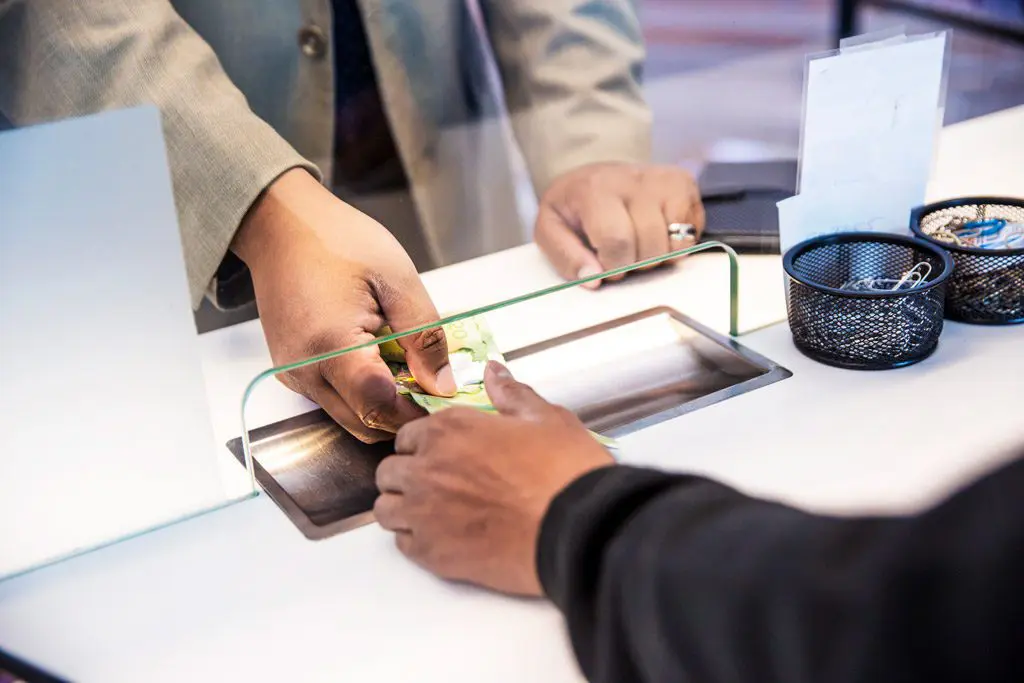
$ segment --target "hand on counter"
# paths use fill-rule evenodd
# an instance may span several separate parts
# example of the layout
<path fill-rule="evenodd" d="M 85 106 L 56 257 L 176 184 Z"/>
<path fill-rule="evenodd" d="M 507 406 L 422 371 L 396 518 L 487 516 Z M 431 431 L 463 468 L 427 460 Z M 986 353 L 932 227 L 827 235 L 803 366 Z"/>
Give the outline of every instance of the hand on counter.
<path fill-rule="evenodd" d="M 670 240 L 668 226 L 672 223 L 694 224 L 698 235 L 704 228 L 705 216 L 696 182 L 686 170 L 670 166 L 633 164 L 613 162 L 587 165 L 573 170 L 556 179 L 541 198 L 535 230 L 535 241 L 562 276 L 570 281 L 662 255 L 694 244 L 695 240 Z M 588 286 L 597 288 L 599 281 Z"/>
<path fill-rule="evenodd" d="M 485 375 L 485 387 L 500 416 L 465 408 L 452 408 L 404 426 L 397 435 L 396 454 L 384 460 L 377 469 L 377 484 L 381 492 L 373 510 L 380 525 L 395 532 L 398 546 L 403 553 L 432 572 L 449 579 L 467 581 L 507 593 L 540 596 L 541 589 L 536 570 L 536 546 L 541 523 L 551 501 L 567 485 L 589 471 L 615 463 L 571 411 L 547 403 L 529 387 L 514 380 L 504 367 L 491 361 Z"/>
<path fill-rule="evenodd" d="M 231 248 L 251 270 L 259 314 L 274 364 L 279 365 L 334 351 L 373 339 L 374 332 L 386 324 L 396 331 L 412 329 L 439 317 L 407 253 L 387 230 L 364 214 L 337 199 L 304 170 L 295 169 L 284 174 L 268 188 L 246 216 Z M 423 415 L 413 403 L 398 395 L 392 375 L 375 346 L 279 376 L 287 386 L 323 407 L 334 419 L 366 443 L 389 438 L 404 424 Z M 443 332 L 440 328 L 400 340 L 417 382 L 431 393 L 450 396 L 456 391 Z"/>

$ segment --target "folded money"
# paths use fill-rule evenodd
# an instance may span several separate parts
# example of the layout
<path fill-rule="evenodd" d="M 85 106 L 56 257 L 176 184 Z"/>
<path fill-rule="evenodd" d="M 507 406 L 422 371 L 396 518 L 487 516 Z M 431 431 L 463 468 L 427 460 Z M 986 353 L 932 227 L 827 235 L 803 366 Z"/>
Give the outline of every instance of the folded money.
<path fill-rule="evenodd" d="M 475 386 L 482 385 L 487 362 L 491 360 L 504 364 L 504 358 L 500 352 L 489 328 L 481 316 L 453 322 L 442 326 L 447 343 L 449 354 L 449 363 L 452 369 L 455 382 L 460 394 L 475 390 Z M 416 383 L 406 363 L 405 352 L 397 341 L 390 341 L 379 345 L 380 353 L 396 377 L 396 382 L 400 389 L 423 394 L 423 390 Z M 385 326 L 378 331 L 378 336 L 387 336 L 392 334 L 391 327 Z"/>
<path fill-rule="evenodd" d="M 405 352 L 395 340 L 379 345 L 380 353 L 394 376 L 399 393 L 405 395 L 430 414 L 455 406 L 469 407 L 489 413 L 497 413 L 487 394 L 483 384 L 486 365 L 491 360 L 504 364 L 504 359 L 483 316 L 475 316 L 442 326 L 447 340 L 450 361 L 458 392 L 453 397 L 439 397 L 425 392 L 416 382 L 405 361 Z M 618 448 L 617 441 L 591 431 L 595 439 L 610 450 Z M 387 336 L 393 333 L 389 327 L 384 327 L 378 333 L 378 337 Z"/>

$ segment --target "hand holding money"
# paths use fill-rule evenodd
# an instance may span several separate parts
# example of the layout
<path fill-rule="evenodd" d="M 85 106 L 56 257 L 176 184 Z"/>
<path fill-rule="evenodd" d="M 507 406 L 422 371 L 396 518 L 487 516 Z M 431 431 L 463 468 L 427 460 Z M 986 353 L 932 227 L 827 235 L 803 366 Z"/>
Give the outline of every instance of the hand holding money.
<path fill-rule="evenodd" d="M 447 324 L 443 326 L 449 352 L 449 362 L 455 378 L 457 390 L 454 396 L 446 397 L 433 395 L 423 390 L 416 381 L 405 362 L 404 351 L 397 342 L 386 342 L 380 345 L 380 353 L 394 375 L 398 391 L 431 414 L 456 406 L 470 407 L 488 413 L 497 412 L 486 392 L 484 384 L 484 376 L 489 360 L 505 365 L 505 361 L 484 318 L 480 315 Z M 594 438 L 606 448 L 618 448 L 617 443 L 613 439 L 591 432 Z M 390 328 L 383 328 L 377 335 L 384 336 L 391 334 Z"/>
<path fill-rule="evenodd" d="M 492 416 L 461 407 L 406 424 L 399 432 L 395 444 L 396 454 L 382 460 L 376 471 L 376 483 L 381 493 L 374 505 L 374 516 L 382 528 L 396 532 L 396 544 L 405 555 L 442 577 L 481 584 L 500 591 L 525 595 L 541 595 L 536 557 L 541 522 L 556 495 L 585 473 L 616 464 L 610 453 L 594 441 L 576 416 L 567 410 L 549 404 L 527 386 L 517 382 L 503 366 L 491 362 L 485 382 L 499 412 Z"/>

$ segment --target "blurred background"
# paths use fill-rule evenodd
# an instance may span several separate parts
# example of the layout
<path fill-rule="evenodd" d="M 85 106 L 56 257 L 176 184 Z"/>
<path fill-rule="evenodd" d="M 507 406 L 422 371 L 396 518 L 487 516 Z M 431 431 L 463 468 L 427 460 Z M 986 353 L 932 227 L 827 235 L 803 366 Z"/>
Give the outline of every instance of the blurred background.
<path fill-rule="evenodd" d="M 833 49 L 838 43 L 840 14 L 854 8 L 856 19 L 848 33 L 862 33 L 901 27 L 911 34 L 953 27 L 952 53 L 945 119 L 946 125 L 1024 103 L 1024 3 L 1019 0 L 917 0 L 913 2 L 871 2 L 851 0 L 639 0 L 648 53 L 646 76 L 648 98 L 654 111 L 658 160 L 694 165 L 709 158 L 795 155 L 799 138 L 804 59 L 807 54 Z M 937 13 L 932 17 L 921 16 L 930 10 Z"/>
<path fill-rule="evenodd" d="M 647 51 L 644 89 L 654 115 L 655 161 L 682 165 L 696 174 L 707 161 L 746 161 L 797 157 L 799 144 L 805 58 L 809 55 L 836 48 L 840 37 L 898 28 L 912 34 L 953 28 L 952 48 L 945 118 L 946 125 L 1024 103 L 1024 0 L 637 0 Z M 215 311 L 206 302 L 196 316 L 199 329 L 204 331 L 255 317 L 254 306 L 228 313 Z M 519 163 L 517 187 L 526 240 L 536 211 L 536 200 L 523 166 Z"/>

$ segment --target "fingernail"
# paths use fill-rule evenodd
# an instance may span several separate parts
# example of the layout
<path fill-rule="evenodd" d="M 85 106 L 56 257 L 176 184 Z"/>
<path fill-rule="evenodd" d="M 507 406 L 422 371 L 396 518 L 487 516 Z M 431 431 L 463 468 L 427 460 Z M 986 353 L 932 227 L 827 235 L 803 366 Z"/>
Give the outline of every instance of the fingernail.
<path fill-rule="evenodd" d="M 581 280 L 587 278 L 592 277 L 602 272 L 599 267 L 595 266 L 592 264 L 587 264 L 580 268 L 577 274 L 577 280 Z M 601 280 L 596 280 L 582 284 L 582 286 L 588 289 L 597 289 L 600 285 Z"/>
<path fill-rule="evenodd" d="M 436 384 L 438 392 L 443 396 L 453 396 L 457 391 L 457 386 L 451 366 L 447 364 L 437 373 Z"/>
<path fill-rule="evenodd" d="M 487 370 L 493 374 L 497 379 L 510 379 L 513 377 L 507 367 L 496 361 L 490 360 L 487 365 Z"/>

